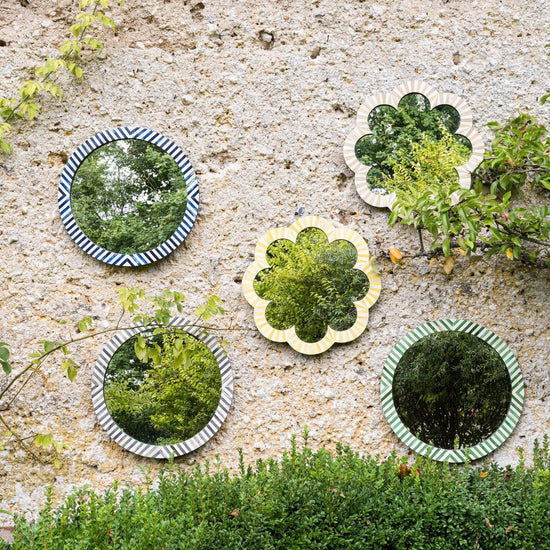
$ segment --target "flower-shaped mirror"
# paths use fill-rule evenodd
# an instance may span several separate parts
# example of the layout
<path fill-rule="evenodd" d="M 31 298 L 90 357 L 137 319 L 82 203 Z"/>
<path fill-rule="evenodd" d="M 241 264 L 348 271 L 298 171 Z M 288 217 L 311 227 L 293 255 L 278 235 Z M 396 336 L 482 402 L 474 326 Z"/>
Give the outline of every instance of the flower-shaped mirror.
<path fill-rule="evenodd" d="M 141 326 L 121 332 L 106 344 L 95 365 L 92 381 L 92 401 L 99 422 L 113 440 L 127 450 L 142 456 L 165 459 L 186 454 L 206 443 L 217 431 L 228 414 L 232 402 L 233 388 L 233 375 L 227 356 L 214 338 L 195 326 L 189 325 L 183 318 L 173 318 L 169 327 L 153 329 Z M 144 353 L 145 348 L 151 349 L 151 354 Z"/>
<path fill-rule="evenodd" d="M 296 350 L 305 354 L 319 354 L 331 347 L 333 343 L 348 342 L 358 337 L 367 327 L 369 309 L 376 301 L 380 292 L 380 279 L 372 263 L 367 244 L 359 234 L 348 228 L 336 228 L 328 221 L 315 216 L 299 218 L 291 227 L 273 229 L 264 235 L 256 245 L 255 260 L 247 269 L 242 282 L 244 296 L 253 307 L 256 326 L 265 337 L 276 342 L 287 342 Z"/>
<path fill-rule="evenodd" d="M 121 266 L 139 266 L 160 260 L 182 243 L 191 229 L 197 215 L 199 196 L 196 175 L 188 159 L 181 149 L 167 138 L 151 130 L 138 128 L 118 128 L 100 133 L 84 142 L 71 156 L 63 171 L 58 190 L 58 203 L 62 220 L 70 236 L 85 252 L 106 263 Z"/>
<path fill-rule="evenodd" d="M 356 125 L 345 141 L 344 156 L 347 164 L 355 173 L 355 184 L 359 194 L 367 203 L 374 206 L 391 208 L 396 198 L 393 177 L 400 166 L 405 166 L 411 162 L 411 152 L 419 143 L 429 150 L 431 144 L 441 144 L 444 150 L 445 161 L 441 166 L 449 166 L 447 177 L 457 177 L 459 185 L 468 189 L 471 185 L 471 173 L 483 159 L 483 144 L 481 136 L 473 129 L 471 111 L 464 101 L 454 94 L 438 93 L 430 86 L 422 82 L 412 81 L 398 86 L 393 92 L 377 94 L 367 98 L 358 111 Z"/>
<path fill-rule="evenodd" d="M 418 453 L 440 461 L 463 462 L 469 459 L 477 459 L 493 451 L 506 440 L 518 422 L 522 407 L 524 394 L 523 378 L 518 364 L 512 352 L 502 340 L 488 329 L 469 321 L 457 320 L 441 320 L 421 325 L 409 333 L 393 348 L 384 366 L 381 383 L 381 397 L 384 413 L 393 430 L 405 444 Z"/>

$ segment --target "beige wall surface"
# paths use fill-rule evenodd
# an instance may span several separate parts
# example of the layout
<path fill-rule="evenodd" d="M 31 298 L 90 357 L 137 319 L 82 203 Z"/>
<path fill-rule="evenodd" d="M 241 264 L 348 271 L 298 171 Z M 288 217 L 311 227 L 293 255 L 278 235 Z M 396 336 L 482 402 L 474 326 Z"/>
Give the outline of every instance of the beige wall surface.
<path fill-rule="evenodd" d="M 550 431 L 547 401 L 550 391 L 549 269 L 531 269 L 504 258 L 461 258 L 450 275 L 444 275 L 441 262 L 418 257 L 393 265 L 386 256 L 391 246 L 413 255 L 418 249 L 417 237 L 411 228 L 387 226 L 388 211 L 367 206 L 359 197 L 341 151 L 363 98 L 377 92 L 388 92 L 406 80 L 421 79 L 440 91 L 464 96 L 474 114 L 474 124 L 488 145 L 492 136 L 485 123 L 512 117 L 516 108 L 529 107 L 548 125 L 548 107 L 536 106 L 537 98 L 550 91 L 548 78 L 550 13 L 545 1 L 487 0 L 335 1 L 127 0 L 125 10 L 111 9 L 118 26 L 117 35 L 100 34 L 106 48 L 101 60 L 85 55 L 83 84 L 62 77 L 63 101 L 43 100 L 43 111 L 35 121 L 16 123 L 12 138 L 15 154 L 0 157 L 0 305 L 0 340 L 10 343 L 15 366 L 22 366 L 38 340 L 67 337 L 77 319 L 89 314 L 100 328 L 116 322 L 117 288 L 137 285 L 152 294 L 167 288 L 187 294 L 189 315 L 209 293 L 223 297 L 228 313 L 217 324 L 252 330 L 223 330 L 235 376 L 234 406 L 219 433 L 202 448 L 176 461 L 181 468 L 219 456 L 224 464 L 234 470 L 240 446 L 248 463 L 259 457 L 279 456 L 307 424 L 312 447 L 346 444 L 363 453 L 408 453 L 384 419 L 379 397 L 380 376 L 386 356 L 401 336 L 423 322 L 443 318 L 471 319 L 501 336 L 516 354 L 526 382 L 524 413 L 511 437 L 491 457 L 502 463 L 517 462 L 517 447 L 531 448 L 535 439 Z M 158 264 L 136 269 L 110 267 L 84 254 L 68 236 L 57 210 L 57 183 L 66 158 L 87 138 L 102 130 L 124 125 L 149 127 L 166 135 L 186 151 L 198 175 L 201 199 L 198 219 L 185 244 Z M 302 356 L 287 345 L 269 342 L 254 329 L 253 312 L 241 293 L 241 275 L 253 259 L 254 244 L 269 228 L 293 224 L 298 212 L 318 215 L 353 229 L 364 237 L 378 260 L 382 283 L 381 297 L 371 310 L 368 328 L 360 338 L 313 357 Z M 47 365 L 47 379 L 38 378 L 13 404 L 11 414 L 18 416 L 29 431 L 48 431 L 69 445 L 60 468 L 42 467 L 10 444 L 0 451 L 0 508 L 35 515 L 50 484 L 59 500 L 74 486 L 87 483 L 100 490 L 116 479 L 133 484 L 144 483 L 143 466 L 158 470 L 163 464 L 131 455 L 112 442 L 96 421 L 90 397 L 91 371 L 106 337 L 80 344 L 72 355 L 81 365 L 76 381 L 70 383 L 53 360 Z M 3 0 L 0 11 L 0 95 L 12 95 L 37 65 L 63 42 L 77 10 L 74 2 L 63 0 Z"/>

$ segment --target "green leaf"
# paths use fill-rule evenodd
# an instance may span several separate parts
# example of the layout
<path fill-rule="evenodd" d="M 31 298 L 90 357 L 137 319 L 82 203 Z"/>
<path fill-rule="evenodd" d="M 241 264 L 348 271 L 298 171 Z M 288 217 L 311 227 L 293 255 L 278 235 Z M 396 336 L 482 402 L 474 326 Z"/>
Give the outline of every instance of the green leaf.
<path fill-rule="evenodd" d="M 90 329 L 91 329 L 93 325 L 93 320 L 89 317 L 87 316 L 78 321 L 77 326 L 80 333 L 85 332 Z"/>
<path fill-rule="evenodd" d="M 11 373 L 12 369 L 11 364 L 8 362 L 4 360 L 0 360 L 0 363 L 5 374 L 8 375 Z"/>
<path fill-rule="evenodd" d="M 442 243 L 442 249 L 445 256 L 450 256 L 450 238 L 448 237 L 444 239 Z"/>
<path fill-rule="evenodd" d="M 12 154 L 13 152 L 13 147 L 5 140 L 0 138 L 0 147 L 5 154 Z"/>
<path fill-rule="evenodd" d="M 10 352 L 8 348 L 8 344 L 1 342 L 0 343 L 0 360 L 8 361 L 10 357 Z"/>
<path fill-rule="evenodd" d="M 49 447 L 52 443 L 52 434 L 39 434 L 34 438 L 34 443 L 36 447 L 43 447 L 45 448 Z"/>
<path fill-rule="evenodd" d="M 71 382 L 76 378 L 78 372 L 76 366 L 72 365 L 70 365 L 67 370 L 67 375 L 68 377 Z"/>
<path fill-rule="evenodd" d="M 38 344 L 42 344 L 44 348 L 44 353 L 49 353 L 58 347 L 62 345 L 60 342 L 50 341 L 45 340 L 43 341 L 39 341 Z"/>

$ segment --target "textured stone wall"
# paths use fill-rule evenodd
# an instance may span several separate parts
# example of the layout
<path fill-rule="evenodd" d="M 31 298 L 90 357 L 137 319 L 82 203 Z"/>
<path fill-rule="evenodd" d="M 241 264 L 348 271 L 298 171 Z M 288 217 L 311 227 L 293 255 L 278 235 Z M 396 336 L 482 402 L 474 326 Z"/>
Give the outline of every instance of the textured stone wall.
<path fill-rule="evenodd" d="M 44 111 L 35 122 L 18 124 L 13 136 L 14 155 L 0 158 L 0 252 L 0 340 L 10 342 L 15 364 L 23 364 L 37 338 L 63 338 L 81 316 L 91 315 L 100 327 L 116 321 L 116 290 L 122 286 L 140 286 L 152 294 L 166 288 L 186 292 L 190 314 L 203 296 L 214 293 L 225 299 L 228 313 L 219 325 L 254 329 L 252 310 L 241 295 L 241 274 L 252 260 L 255 242 L 271 227 L 291 224 L 299 212 L 319 215 L 358 231 L 378 257 L 383 287 L 366 332 L 352 344 L 336 345 L 321 356 L 307 357 L 263 338 L 257 331 L 224 331 L 235 376 L 234 407 L 219 433 L 202 448 L 176 462 L 183 467 L 220 455 L 224 464 L 234 469 L 241 446 L 247 461 L 282 453 L 307 424 L 314 447 L 342 442 L 363 453 L 408 453 L 383 418 L 379 397 L 379 378 L 386 356 L 400 337 L 420 323 L 440 318 L 468 318 L 489 328 L 508 342 L 522 367 L 526 386 L 525 410 L 512 436 L 492 457 L 502 463 L 517 461 L 517 447 L 531 448 L 534 439 L 550 431 L 546 400 L 550 391 L 549 270 L 532 270 L 505 259 L 462 258 L 448 277 L 439 262 L 431 265 L 422 257 L 395 266 L 382 256 L 392 245 L 413 254 L 418 246 L 414 231 L 387 225 L 388 211 L 370 208 L 358 196 L 341 150 L 363 98 L 378 91 L 390 91 L 405 80 L 422 79 L 439 90 L 464 96 L 474 113 L 476 128 L 490 141 L 486 122 L 509 118 L 516 108 L 529 106 L 548 124 L 548 108 L 536 107 L 536 99 L 550 90 L 548 77 L 550 16 L 545 1 L 487 0 L 343 2 L 320 1 L 128 0 L 126 10 L 112 9 L 119 26 L 116 38 L 104 32 L 104 58 L 85 60 L 83 84 L 63 79 L 64 100 L 43 100 Z M 58 177 L 67 158 L 80 143 L 99 131 L 121 125 L 150 127 L 166 135 L 186 151 L 199 177 L 201 200 L 198 220 L 184 245 L 162 262 L 139 270 L 108 267 L 83 253 L 70 239 L 62 225 L 56 206 Z M 50 431 L 71 446 L 60 468 L 42 467 L 9 445 L 0 454 L 0 507 L 34 515 L 49 484 L 59 500 L 75 485 L 108 486 L 115 478 L 132 484 L 144 482 L 143 465 L 156 471 L 162 464 L 131 455 L 112 443 L 96 422 L 90 398 L 90 375 L 104 339 L 80 344 L 73 357 L 82 365 L 75 383 L 68 382 L 54 361 L 47 368 L 48 379 L 37 378 L 12 406 L 30 430 Z M 63 42 L 77 7 L 64 0 L 5 0 L 0 10 L 0 94 L 12 94 L 34 66 Z"/>

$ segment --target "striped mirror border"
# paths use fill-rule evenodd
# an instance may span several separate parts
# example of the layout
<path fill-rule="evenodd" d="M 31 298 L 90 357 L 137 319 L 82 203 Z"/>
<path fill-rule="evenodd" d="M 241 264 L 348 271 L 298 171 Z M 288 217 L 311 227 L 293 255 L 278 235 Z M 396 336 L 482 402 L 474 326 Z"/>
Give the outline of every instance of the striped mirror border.
<path fill-rule="evenodd" d="M 480 458 L 495 450 L 508 438 L 518 422 L 522 409 L 524 397 L 524 383 L 520 368 L 514 355 L 508 346 L 496 335 L 488 329 L 471 321 L 446 319 L 426 323 L 419 326 L 405 335 L 392 350 L 385 363 L 381 379 L 381 400 L 384 413 L 392 429 L 401 440 L 414 451 L 435 460 L 459 463 Z M 397 413 L 394 402 L 392 386 L 395 370 L 402 356 L 414 343 L 430 334 L 443 331 L 453 331 L 469 333 L 484 341 L 497 351 L 507 367 L 510 377 L 512 393 L 508 413 L 499 428 L 486 440 L 472 447 L 457 449 L 444 449 L 435 447 L 417 438 L 403 423 Z"/>
<path fill-rule="evenodd" d="M 355 174 L 355 186 L 362 199 L 369 204 L 378 207 L 386 207 L 391 209 L 396 199 L 395 192 L 382 195 L 372 191 L 367 182 L 367 175 L 372 166 L 361 163 L 355 153 L 356 143 L 363 137 L 373 133 L 368 120 L 371 112 L 377 107 L 385 105 L 397 108 L 401 99 L 408 94 L 417 93 L 424 95 L 428 100 L 432 109 L 440 105 L 449 105 L 455 108 L 460 116 L 460 126 L 454 133 L 466 137 L 472 145 L 471 155 L 465 164 L 455 167 L 459 177 L 459 183 L 462 188 L 471 188 L 471 174 L 483 159 L 484 147 L 482 137 L 473 127 L 473 117 L 470 108 L 462 98 L 450 93 L 438 93 L 432 86 L 420 81 L 409 81 L 400 85 L 390 93 L 380 93 L 369 96 L 360 107 L 357 113 L 356 125 L 347 137 L 344 144 L 344 156 L 346 164 Z"/>
<path fill-rule="evenodd" d="M 64 167 L 58 187 L 58 206 L 62 221 L 70 236 L 82 250 L 97 259 L 112 265 L 134 267 L 145 265 L 160 260 L 172 252 L 182 243 L 189 233 L 195 221 L 198 212 L 199 198 L 198 182 L 193 168 L 184 152 L 173 142 L 155 131 L 140 127 L 121 127 L 100 132 L 82 143 L 71 156 Z M 186 210 L 179 226 L 169 239 L 155 248 L 147 251 L 133 254 L 122 254 L 107 250 L 97 245 L 86 236 L 76 222 L 72 211 L 70 197 L 73 180 L 78 168 L 88 155 L 98 148 L 110 142 L 125 139 L 133 139 L 147 141 L 159 147 L 171 156 L 177 164 L 185 179 L 187 191 L 187 201 Z"/>
<path fill-rule="evenodd" d="M 137 334 L 151 330 L 151 326 L 139 326 L 117 333 L 104 347 L 94 367 L 92 378 L 92 403 L 99 423 L 114 441 L 127 450 L 141 456 L 159 459 L 168 459 L 181 456 L 191 452 L 203 445 L 215 435 L 228 415 L 233 399 L 233 373 L 227 355 L 214 337 L 206 333 L 199 327 L 191 325 L 188 320 L 180 317 L 173 317 L 168 326 L 175 327 L 188 333 L 204 343 L 213 354 L 217 361 L 220 371 L 222 384 L 220 401 L 214 414 L 206 426 L 199 432 L 191 438 L 176 444 L 159 446 L 141 442 L 128 435 L 115 423 L 106 406 L 103 389 L 106 371 L 113 356 L 122 344 Z"/>
<path fill-rule="evenodd" d="M 255 261 L 246 269 L 242 282 L 242 289 L 244 297 L 254 309 L 254 320 L 257 328 L 263 336 L 275 342 L 287 342 L 294 349 L 302 354 L 311 355 L 320 354 L 327 350 L 335 343 L 347 343 L 359 337 L 367 327 L 369 316 L 369 310 L 377 300 L 381 291 L 381 281 L 374 264 L 366 241 L 355 231 L 346 227 L 336 228 L 330 221 L 318 216 L 307 216 L 297 219 L 291 226 L 275 228 L 264 234 L 257 244 L 255 250 Z M 360 300 L 354 303 L 357 310 L 357 319 L 353 326 L 346 330 L 340 331 L 328 327 L 326 335 L 317 342 L 311 343 L 303 341 L 296 333 L 294 326 L 284 330 L 279 330 L 272 327 L 267 320 L 266 311 L 269 301 L 259 297 L 254 288 L 254 280 L 259 272 L 270 267 L 267 257 L 267 250 L 273 242 L 284 239 L 295 243 L 299 233 L 308 228 L 316 228 L 321 230 L 326 234 L 329 243 L 339 240 L 349 241 L 357 251 L 357 261 L 353 268 L 363 271 L 369 279 L 369 289 L 367 294 Z"/>

